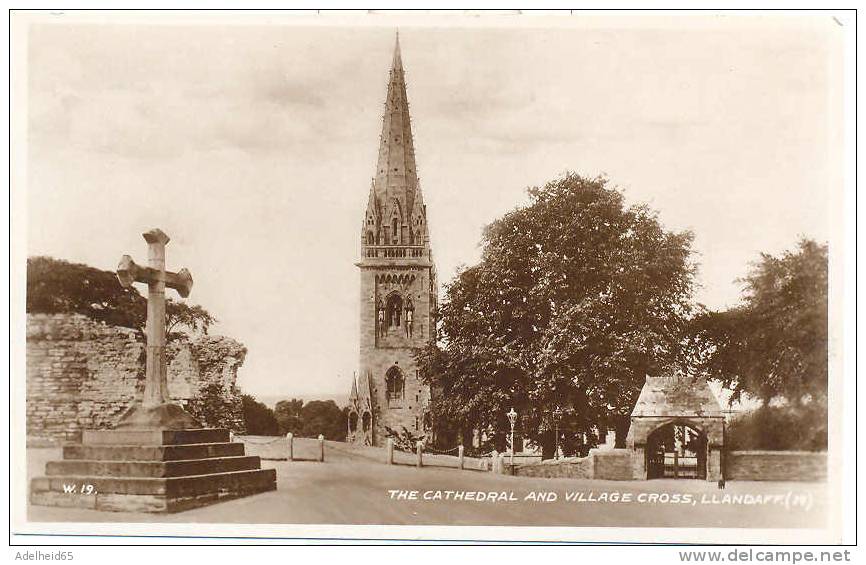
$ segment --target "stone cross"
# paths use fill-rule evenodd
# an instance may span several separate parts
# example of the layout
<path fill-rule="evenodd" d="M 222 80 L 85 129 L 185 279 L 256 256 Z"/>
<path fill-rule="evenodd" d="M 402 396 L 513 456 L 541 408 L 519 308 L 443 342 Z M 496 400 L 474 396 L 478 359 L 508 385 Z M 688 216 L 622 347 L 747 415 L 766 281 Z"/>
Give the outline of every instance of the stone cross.
<path fill-rule="evenodd" d="M 200 424 L 179 406 L 170 403 L 165 352 L 166 338 L 165 307 L 165 287 L 175 289 L 183 298 L 188 296 L 193 283 L 191 275 L 185 268 L 176 273 L 165 270 L 165 246 L 171 240 L 164 232 L 157 228 L 142 234 L 148 245 L 148 266 L 137 265 L 128 254 L 123 256 L 117 269 L 117 277 L 123 287 L 128 289 L 135 282 L 148 284 L 146 332 L 147 341 L 146 354 L 146 378 L 143 400 L 124 415 L 117 427 L 175 429 L 200 428 Z"/>

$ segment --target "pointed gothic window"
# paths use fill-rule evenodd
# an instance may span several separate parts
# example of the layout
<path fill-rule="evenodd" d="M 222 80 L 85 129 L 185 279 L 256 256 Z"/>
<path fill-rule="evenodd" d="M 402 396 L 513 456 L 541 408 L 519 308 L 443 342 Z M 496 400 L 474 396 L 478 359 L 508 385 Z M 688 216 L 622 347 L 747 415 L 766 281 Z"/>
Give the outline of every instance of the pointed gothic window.
<path fill-rule="evenodd" d="M 392 219 L 392 237 L 394 241 L 395 245 L 398 241 L 398 221 L 396 217 Z"/>
<path fill-rule="evenodd" d="M 397 366 L 393 366 L 386 372 L 387 398 L 390 400 L 402 400 L 404 396 L 405 380 L 401 371 Z"/>

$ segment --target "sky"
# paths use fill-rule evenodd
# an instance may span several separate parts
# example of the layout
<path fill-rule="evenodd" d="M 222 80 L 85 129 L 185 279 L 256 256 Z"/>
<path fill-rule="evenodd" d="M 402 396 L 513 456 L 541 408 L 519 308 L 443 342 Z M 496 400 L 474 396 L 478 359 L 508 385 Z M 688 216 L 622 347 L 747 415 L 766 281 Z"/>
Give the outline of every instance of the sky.
<path fill-rule="evenodd" d="M 324 15 L 303 26 L 297 18 L 236 17 L 222 12 L 201 23 L 167 21 L 75 23 L 60 19 L 30 26 L 27 61 L 27 251 L 112 270 L 124 253 L 146 262 L 143 232 L 157 226 L 168 234 L 167 268 L 188 267 L 196 281 L 188 302 L 205 306 L 219 321 L 210 331 L 244 342 L 249 351 L 237 381 L 244 391 L 260 396 L 346 395 L 358 359 L 359 232 L 376 161 L 381 118 L 395 31 L 399 26 L 419 175 L 441 284 L 451 280 L 459 266 L 478 261 L 483 226 L 527 200 L 526 187 L 541 185 L 568 170 L 591 176 L 603 174 L 624 191 L 628 203 L 649 203 L 668 230 L 692 230 L 699 272 L 696 300 L 714 309 L 736 305 L 742 288 L 736 281 L 763 252 L 778 253 L 793 247 L 800 236 L 830 240 L 833 195 L 838 175 L 833 147 L 839 132 L 836 91 L 837 27 L 830 19 L 682 16 L 671 18 L 579 17 L 506 21 L 490 18 L 361 18 L 353 26 Z"/>

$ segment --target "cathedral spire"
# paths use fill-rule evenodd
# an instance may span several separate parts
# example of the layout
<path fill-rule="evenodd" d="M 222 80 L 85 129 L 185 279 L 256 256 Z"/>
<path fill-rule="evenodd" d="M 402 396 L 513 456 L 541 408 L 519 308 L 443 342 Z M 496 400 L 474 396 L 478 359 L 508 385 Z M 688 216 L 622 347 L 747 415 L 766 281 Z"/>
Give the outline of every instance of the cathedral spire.
<path fill-rule="evenodd" d="M 411 221 L 410 216 L 414 210 L 418 181 L 416 168 L 414 146 L 404 72 L 398 32 L 396 37 L 384 109 L 376 174 L 374 178 L 374 192 L 385 221 L 392 222 L 396 219 L 399 225 L 409 225 Z"/>
<path fill-rule="evenodd" d="M 392 69 L 400 69 L 402 72 L 402 64 L 400 48 L 399 33 L 399 29 L 396 33 L 396 38 L 394 51 L 393 56 L 392 65 Z"/>
<path fill-rule="evenodd" d="M 430 387 L 420 377 L 415 358 L 416 351 L 435 338 L 437 289 L 436 272 L 428 235 L 426 211 L 415 167 L 415 156 L 400 41 L 399 34 L 395 39 L 383 113 L 376 172 L 372 180 L 361 232 L 360 260 L 354 264 L 360 269 L 359 332 L 359 374 L 351 386 L 347 440 L 358 444 L 383 445 L 391 428 L 426 433 L 430 431 L 425 424 L 431 399 Z"/>

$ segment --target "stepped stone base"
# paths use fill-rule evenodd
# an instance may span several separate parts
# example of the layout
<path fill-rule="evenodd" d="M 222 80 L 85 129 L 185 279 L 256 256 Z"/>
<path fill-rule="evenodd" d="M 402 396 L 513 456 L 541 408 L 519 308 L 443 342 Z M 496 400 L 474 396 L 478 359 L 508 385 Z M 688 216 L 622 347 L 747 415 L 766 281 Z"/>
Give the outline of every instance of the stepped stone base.
<path fill-rule="evenodd" d="M 272 469 L 260 469 L 260 457 L 244 455 L 244 444 L 230 442 L 229 430 L 219 429 L 157 430 L 120 429 L 105 431 L 84 431 L 81 444 L 63 446 L 63 460 L 46 463 L 46 476 L 31 480 L 31 504 L 38 505 L 83 508 L 111 511 L 174 512 L 276 489 L 276 472 Z"/>
<path fill-rule="evenodd" d="M 188 413 L 181 407 L 172 403 L 165 403 L 152 406 L 137 404 L 122 417 L 116 427 L 127 429 L 148 429 L 152 428 L 172 430 L 198 429 L 202 426 Z"/>

